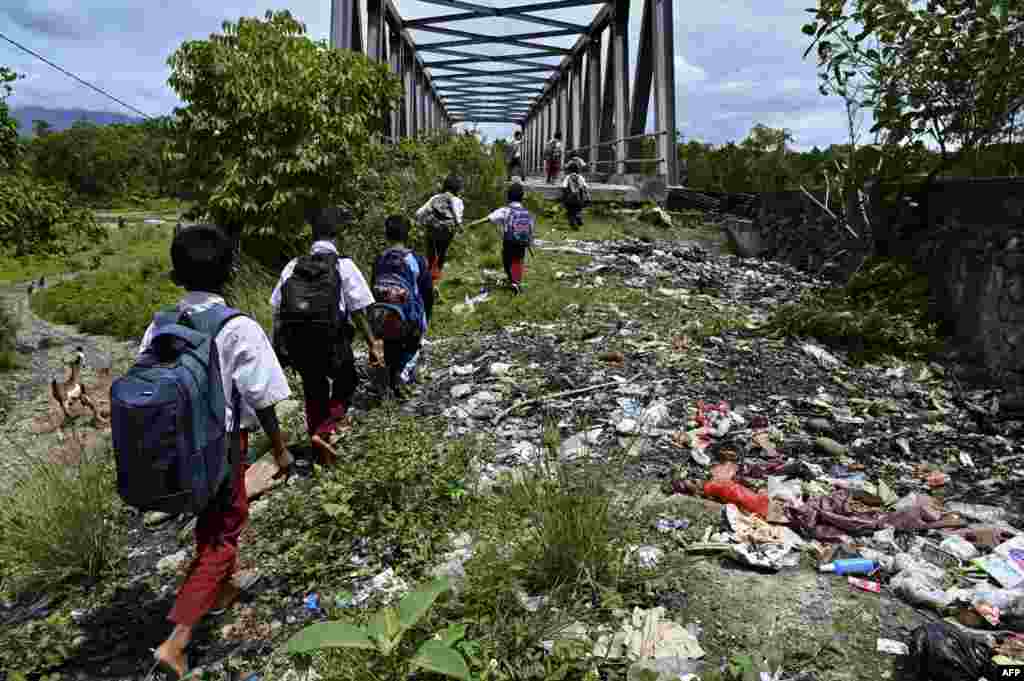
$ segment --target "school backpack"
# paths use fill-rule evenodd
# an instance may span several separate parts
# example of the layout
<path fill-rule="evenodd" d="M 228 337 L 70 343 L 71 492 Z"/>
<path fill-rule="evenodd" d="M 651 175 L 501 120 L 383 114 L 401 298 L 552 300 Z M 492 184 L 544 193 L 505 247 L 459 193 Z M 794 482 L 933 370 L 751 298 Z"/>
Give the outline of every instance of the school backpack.
<path fill-rule="evenodd" d="M 559 158 L 560 141 L 552 139 L 548 143 L 546 151 L 546 158 L 549 160 L 554 160 Z"/>
<path fill-rule="evenodd" d="M 206 310 L 192 313 L 169 310 L 156 314 L 152 341 L 125 375 L 113 382 L 110 391 L 110 414 L 113 446 L 116 460 L 118 492 L 125 503 L 141 511 L 160 511 L 174 515 L 185 513 L 198 514 L 212 504 L 224 485 L 230 482 L 234 465 L 240 455 L 238 438 L 229 436 L 225 422 L 225 400 L 216 337 L 225 324 L 243 313 L 223 305 L 215 305 Z M 233 434 L 238 432 L 240 413 L 239 392 L 233 389 Z"/>
<path fill-rule="evenodd" d="M 339 306 L 341 294 L 341 280 L 337 265 L 340 256 L 331 252 L 320 252 L 298 258 L 291 274 L 282 287 L 280 308 L 278 313 L 280 342 L 292 365 L 298 368 L 329 371 L 338 367 L 341 361 L 347 357 L 346 348 L 351 349 L 346 341 L 347 321 Z"/>
<path fill-rule="evenodd" d="M 427 213 L 423 221 L 433 238 L 451 239 L 457 230 L 459 222 L 454 209 L 453 197 L 448 193 L 442 193 L 435 196 L 431 199 Z"/>
<path fill-rule="evenodd" d="M 532 243 L 534 222 L 533 217 L 526 208 L 509 206 L 504 225 L 504 240 L 516 244 L 529 247 Z"/>
<path fill-rule="evenodd" d="M 567 200 L 571 203 L 580 206 L 588 205 L 591 201 L 591 193 L 581 176 L 577 173 L 572 173 L 567 178 L 567 184 L 566 188 L 567 196 Z"/>
<path fill-rule="evenodd" d="M 423 264 L 409 249 L 389 248 L 376 260 L 373 288 L 375 302 L 369 310 L 370 319 L 375 335 L 387 341 L 398 341 L 421 335 L 426 329 L 426 316 L 418 285 L 418 278 Z"/>

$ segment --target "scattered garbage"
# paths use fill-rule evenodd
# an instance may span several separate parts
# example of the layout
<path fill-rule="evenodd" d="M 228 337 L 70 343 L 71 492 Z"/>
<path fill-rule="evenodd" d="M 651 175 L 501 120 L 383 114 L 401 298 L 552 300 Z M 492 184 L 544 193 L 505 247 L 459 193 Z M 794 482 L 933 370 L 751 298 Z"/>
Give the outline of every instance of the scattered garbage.
<path fill-rule="evenodd" d="M 318 613 L 321 611 L 319 594 L 315 592 L 311 592 L 305 596 L 303 602 L 305 610 L 311 613 Z"/>
<path fill-rule="evenodd" d="M 912 632 L 908 653 L 910 678 L 929 679 L 936 681 L 961 681 L 965 679 L 996 678 L 991 672 L 990 651 L 986 645 L 966 634 L 954 626 L 945 622 L 939 621 L 920 626 Z"/>
<path fill-rule="evenodd" d="M 861 574 L 870 575 L 878 569 L 878 565 L 873 561 L 865 559 L 845 559 L 835 561 L 819 566 L 820 572 L 829 572 L 841 575 L 848 574 Z"/>
<path fill-rule="evenodd" d="M 889 639 L 878 638 L 876 642 L 876 650 L 878 652 L 901 656 L 905 656 L 909 654 L 909 648 L 907 644 L 902 642 Z"/>
<path fill-rule="evenodd" d="M 670 675 L 666 678 L 678 678 L 682 675 L 694 673 L 699 670 L 696 661 L 704 657 L 705 653 L 693 633 L 688 629 L 670 620 L 664 619 L 665 608 L 659 607 L 644 611 L 637 607 L 630 616 L 623 620 L 619 630 L 613 634 L 605 633 L 600 635 L 593 649 L 594 657 L 616 660 L 625 659 L 635 664 L 642 661 L 658 661 L 656 668 L 646 664 L 637 665 L 636 670 L 646 669 Z"/>
<path fill-rule="evenodd" d="M 880 593 L 881 589 L 881 585 L 879 582 L 855 577 L 848 577 L 848 583 L 852 586 L 863 591 L 875 593 Z"/>

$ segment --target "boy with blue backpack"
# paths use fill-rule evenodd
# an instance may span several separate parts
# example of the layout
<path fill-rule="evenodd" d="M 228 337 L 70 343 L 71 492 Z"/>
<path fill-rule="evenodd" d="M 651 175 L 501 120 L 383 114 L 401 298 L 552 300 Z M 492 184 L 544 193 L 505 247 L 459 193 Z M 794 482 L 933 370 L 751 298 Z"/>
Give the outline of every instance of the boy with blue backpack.
<path fill-rule="evenodd" d="M 222 294 L 232 269 L 233 249 L 230 239 L 214 225 L 195 225 L 180 230 L 171 245 L 172 279 L 188 292 L 174 308 L 159 312 L 144 334 L 135 366 L 111 385 L 111 421 L 119 493 L 126 503 L 140 510 L 196 514 L 196 555 L 167 619 L 176 624 L 170 636 L 154 652 L 155 662 L 180 678 L 189 671 L 186 651 L 194 627 L 209 611 L 229 607 L 249 581 L 235 574 L 239 537 L 249 517 L 244 471 L 249 431 L 260 425 L 268 436 L 282 476 L 288 473 L 292 461 L 275 414 L 275 404 L 291 395 L 289 386 L 268 337 L 256 321 L 227 306 Z"/>
<path fill-rule="evenodd" d="M 514 295 L 522 293 L 522 280 L 525 267 L 524 263 L 527 250 L 532 251 L 535 221 L 531 213 L 522 204 L 525 192 L 524 185 L 515 181 L 507 191 L 508 205 L 497 209 L 485 217 L 473 222 L 469 227 L 489 221 L 499 226 L 502 238 L 502 256 L 504 268 Z"/>
<path fill-rule="evenodd" d="M 404 385 L 414 382 L 416 365 L 420 349 L 430 321 L 434 300 L 431 271 L 426 260 L 406 246 L 410 229 L 410 222 L 400 214 L 387 217 L 384 233 L 389 246 L 375 261 L 371 274 L 373 294 L 376 301 L 370 310 L 371 325 L 376 336 L 384 341 L 384 363 L 388 372 L 388 389 L 398 398 L 406 397 Z"/>

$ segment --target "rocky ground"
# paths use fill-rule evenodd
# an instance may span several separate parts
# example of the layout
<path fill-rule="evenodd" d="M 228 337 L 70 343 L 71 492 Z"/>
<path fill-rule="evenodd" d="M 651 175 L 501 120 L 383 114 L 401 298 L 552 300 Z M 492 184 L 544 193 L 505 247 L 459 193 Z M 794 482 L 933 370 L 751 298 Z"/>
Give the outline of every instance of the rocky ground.
<path fill-rule="evenodd" d="M 1014 524 L 1024 509 L 1018 483 L 1024 475 L 1021 422 L 1003 388 L 962 384 L 952 366 L 935 361 L 854 367 L 840 351 L 822 349 L 811 339 L 771 339 L 759 329 L 773 307 L 823 283 L 777 263 L 739 260 L 698 243 L 631 241 L 542 243 L 538 249 L 589 255 L 589 263 L 557 277 L 594 292 L 594 304 L 567 307 L 558 321 L 539 325 L 526 320 L 493 334 L 432 342 L 425 349 L 416 394 L 401 408 L 407 413 L 445 418 L 451 435 L 478 433 L 493 444 L 494 458 L 479 465 L 483 489 L 540 458 L 545 424 L 558 424 L 560 457 L 563 461 L 616 460 L 623 462 L 627 487 L 673 509 L 666 518 L 678 530 L 652 533 L 652 556 L 682 556 L 689 562 L 679 585 L 658 597 L 674 619 L 693 628 L 713 667 L 738 651 L 783 650 L 785 678 L 829 680 L 895 678 L 894 656 L 877 651 L 877 639 L 905 640 L 910 629 L 938 615 L 907 604 L 885 586 L 879 595 L 853 589 L 844 578 L 817 572 L 813 567 L 829 549 L 807 536 L 785 545 L 785 556 L 763 570 L 743 565 L 730 549 L 701 550 L 709 538 L 733 545 L 739 529 L 729 526 L 721 504 L 678 492 L 689 482 L 707 481 L 713 464 L 735 462 L 745 485 L 763 488 L 767 470 L 787 470 L 809 497 L 852 486 L 866 498 L 883 496 L 880 481 L 898 498 L 916 492 L 950 503 L 992 504 L 1005 510 L 1000 520 Z M 164 618 L 189 551 L 187 520 L 173 519 L 151 527 L 140 517 L 125 515 L 131 538 L 129 579 L 117 584 L 99 584 L 84 603 L 25 602 L 0 606 L 0 622 L 9 627 L 59 612 L 72 613 L 66 629 L 78 638 L 65 670 L 78 680 L 143 678 L 149 652 L 168 631 Z M 30 355 L 32 367 L 0 379 L 18 397 L 3 426 L 6 437 L 44 449 L 55 435 L 38 432 L 49 413 L 46 385 L 68 349 L 82 344 L 92 367 L 124 368 L 134 345 L 86 336 L 38 320 L 22 305 L 27 324 L 19 342 Z M 255 600 L 224 618 L 204 624 L 192 648 L 195 663 L 216 671 L 231 656 L 255 669 L 271 649 L 313 616 L 302 600 L 307 588 L 267 576 L 257 588 Z M 698 404 L 727 405 L 714 433 L 702 439 L 695 418 Z M 628 308 L 603 301 L 602 290 L 612 285 L 633 289 L 643 302 Z M 256 531 L 273 492 L 252 508 Z M 942 472 L 949 481 L 930 487 L 926 475 Z M 307 465 L 290 484 L 310 485 Z M 24 297 L 23 287 L 4 290 L 7 301 Z M 369 409 L 369 396 L 362 390 L 358 405 Z M 288 407 L 292 424 L 299 411 L 295 402 Z M 461 314 L 475 314 L 464 301 Z M 492 298 L 476 305 L 501 304 Z"/>

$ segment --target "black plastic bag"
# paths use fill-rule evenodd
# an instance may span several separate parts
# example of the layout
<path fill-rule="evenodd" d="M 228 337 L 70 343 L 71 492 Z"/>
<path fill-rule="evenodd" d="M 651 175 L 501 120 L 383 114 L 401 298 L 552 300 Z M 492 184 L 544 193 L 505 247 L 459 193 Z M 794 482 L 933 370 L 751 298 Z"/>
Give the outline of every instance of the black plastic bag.
<path fill-rule="evenodd" d="M 962 632 L 955 627 L 944 622 L 936 621 L 919 627 L 912 632 L 907 667 L 911 679 L 918 681 L 977 681 L 984 676 L 993 680 L 991 656 L 993 652 L 986 644 Z"/>

